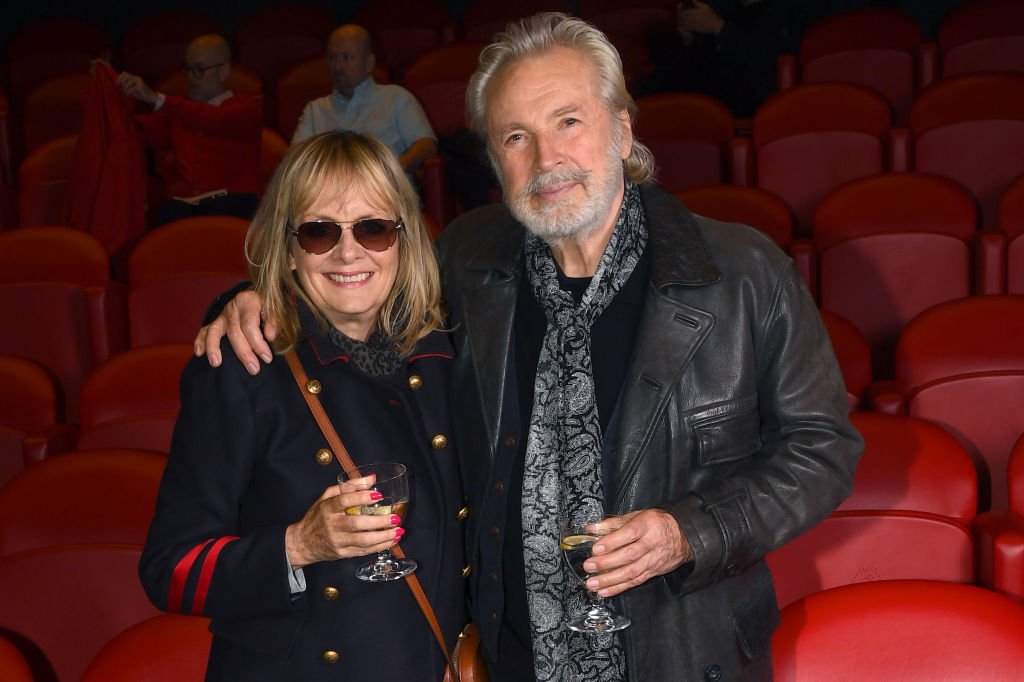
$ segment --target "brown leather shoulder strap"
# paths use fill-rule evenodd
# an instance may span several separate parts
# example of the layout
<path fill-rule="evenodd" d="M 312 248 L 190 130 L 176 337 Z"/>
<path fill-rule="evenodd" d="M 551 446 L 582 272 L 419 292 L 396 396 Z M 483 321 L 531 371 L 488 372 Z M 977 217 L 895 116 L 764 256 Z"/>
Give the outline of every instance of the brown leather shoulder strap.
<path fill-rule="evenodd" d="M 291 350 L 284 355 L 309 408 L 337 458 L 345 471 L 356 468 L 354 463 L 332 424 L 317 396 L 321 388 L 319 382 L 309 380 L 295 351 Z M 426 595 L 414 572 L 404 577 L 406 582 L 429 624 L 443 652 L 449 668 L 455 670 L 438 621 Z M 391 551 L 400 558 L 404 558 L 404 551 L 396 544 Z M 459 679 L 456 672 L 455 679 Z"/>

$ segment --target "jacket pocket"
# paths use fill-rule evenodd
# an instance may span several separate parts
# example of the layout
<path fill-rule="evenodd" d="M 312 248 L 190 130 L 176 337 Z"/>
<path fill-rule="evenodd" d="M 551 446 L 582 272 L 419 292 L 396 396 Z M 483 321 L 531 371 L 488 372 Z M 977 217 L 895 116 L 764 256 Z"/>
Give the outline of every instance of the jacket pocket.
<path fill-rule="evenodd" d="M 753 661 L 761 657 L 770 646 L 773 633 L 780 623 L 780 615 L 770 574 L 761 563 L 756 577 L 746 598 L 741 601 L 733 616 L 738 645 L 747 659 Z"/>
<path fill-rule="evenodd" d="M 691 427 L 699 464 L 703 466 L 732 462 L 751 456 L 761 449 L 760 431 L 760 419 L 755 395 L 702 408 L 690 415 Z"/>

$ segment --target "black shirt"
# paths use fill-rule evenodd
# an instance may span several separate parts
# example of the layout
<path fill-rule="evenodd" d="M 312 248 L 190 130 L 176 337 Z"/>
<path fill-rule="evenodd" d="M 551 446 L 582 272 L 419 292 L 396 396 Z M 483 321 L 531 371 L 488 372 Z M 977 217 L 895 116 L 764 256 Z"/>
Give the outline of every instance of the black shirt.
<path fill-rule="evenodd" d="M 602 433 L 608 432 L 632 353 L 649 279 L 650 257 L 646 249 L 629 278 L 608 306 L 595 321 L 591 330 L 591 348 L 596 398 Z M 529 613 L 526 595 L 522 537 L 521 498 L 527 437 L 522 437 L 517 453 L 509 488 L 503 555 L 505 606 L 499 641 L 500 674 L 492 676 L 492 682 L 519 682 L 534 679 L 534 675 Z M 532 409 L 536 369 L 547 324 L 543 309 L 535 297 L 528 279 L 524 273 L 517 303 L 514 340 L 516 371 L 524 435 L 526 433 Z M 579 302 L 593 278 L 568 278 L 558 269 L 559 285 Z M 603 466 L 607 490 L 607 468 Z"/>

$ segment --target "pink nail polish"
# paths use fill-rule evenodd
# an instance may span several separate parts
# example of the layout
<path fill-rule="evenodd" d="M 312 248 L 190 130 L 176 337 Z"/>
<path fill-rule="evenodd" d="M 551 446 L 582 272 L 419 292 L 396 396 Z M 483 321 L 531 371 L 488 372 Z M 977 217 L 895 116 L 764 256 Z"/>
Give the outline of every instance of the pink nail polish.
<path fill-rule="evenodd" d="M 395 529 L 395 533 L 396 541 L 400 539 L 404 536 L 405 532 L 404 528 L 398 527 L 400 528 Z"/>
<path fill-rule="evenodd" d="M 391 515 L 391 524 L 396 526 L 400 524 L 402 520 L 400 516 L 396 515 Z"/>
<path fill-rule="evenodd" d="M 377 501 L 381 500 L 383 496 L 381 492 L 375 491 L 371 491 L 370 493 L 370 497 L 371 501 Z"/>

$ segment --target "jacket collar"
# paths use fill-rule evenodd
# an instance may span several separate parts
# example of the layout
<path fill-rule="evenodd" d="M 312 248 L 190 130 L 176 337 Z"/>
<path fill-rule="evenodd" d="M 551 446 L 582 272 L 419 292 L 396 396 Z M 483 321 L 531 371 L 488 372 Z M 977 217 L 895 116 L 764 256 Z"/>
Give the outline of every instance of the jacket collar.
<path fill-rule="evenodd" d="M 713 283 L 721 278 L 721 274 L 700 231 L 696 218 L 681 202 L 651 184 L 643 184 L 640 189 L 646 215 L 651 255 L 651 279 L 653 284 L 660 289 L 670 285 L 697 286 Z M 479 247 L 466 261 L 466 267 L 476 270 L 496 271 L 508 278 L 513 278 L 521 271 L 525 228 L 511 216 L 504 205 L 488 208 L 495 213 L 490 218 L 497 222 L 499 229 L 495 230 L 492 239 L 480 240 Z"/>

